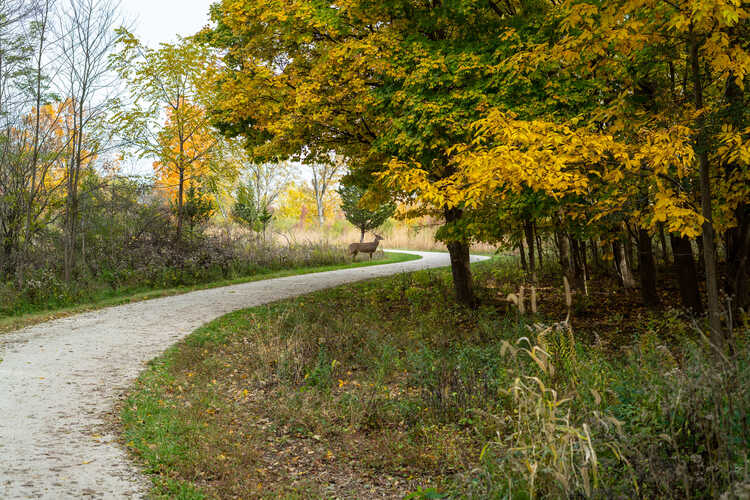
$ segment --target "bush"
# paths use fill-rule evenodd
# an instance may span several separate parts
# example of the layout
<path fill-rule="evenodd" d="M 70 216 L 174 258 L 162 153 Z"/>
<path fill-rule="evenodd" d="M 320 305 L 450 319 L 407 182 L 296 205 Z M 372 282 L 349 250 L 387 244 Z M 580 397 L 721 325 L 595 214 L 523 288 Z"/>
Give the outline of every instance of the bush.
<path fill-rule="evenodd" d="M 140 239 L 131 240 L 120 252 L 91 249 L 85 268 L 80 269 L 77 279 L 69 284 L 62 281 L 62 269 L 59 264 L 48 263 L 28 276 L 22 289 L 18 290 L 12 283 L 0 284 L 0 317 L 70 306 L 107 297 L 157 289 L 192 286 L 218 281 L 249 277 L 260 273 L 288 269 L 343 264 L 351 260 L 345 250 L 328 244 L 308 243 L 278 244 L 256 240 L 246 241 L 241 236 L 231 236 L 223 233 L 218 235 L 195 237 L 185 241 L 178 247 L 172 241 L 157 234 L 143 234 Z"/>

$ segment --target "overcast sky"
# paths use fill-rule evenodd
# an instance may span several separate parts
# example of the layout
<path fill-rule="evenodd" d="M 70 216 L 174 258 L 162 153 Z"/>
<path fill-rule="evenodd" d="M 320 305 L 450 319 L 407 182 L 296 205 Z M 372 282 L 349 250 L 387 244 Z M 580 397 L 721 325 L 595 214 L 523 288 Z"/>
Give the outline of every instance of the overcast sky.
<path fill-rule="evenodd" d="M 132 22 L 131 28 L 137 38 L 150 47 L 155 48 L 162 42 L 175 42 L 178 35 L 183 37 L 193 35 L 209 23 L 208 10 L 214 0 L 121 0 L 122 12 L 126 20 Z M 142 160 L 134 160 L 123 165 L 123 174 L 150 175 L 153 171 L 151 158 Z"/>
<path fill-rule="evenodd" d="M 161 42 L 174 42 L 177 35 L 185 36 L 192 35 L 208 24 L 208 13 L 210 5 L 215 2 L 209 0 L 122 0 L 122 9 L 126 18 L 134 20 L 134 31 L 138 38 L 153 48 Z"/>

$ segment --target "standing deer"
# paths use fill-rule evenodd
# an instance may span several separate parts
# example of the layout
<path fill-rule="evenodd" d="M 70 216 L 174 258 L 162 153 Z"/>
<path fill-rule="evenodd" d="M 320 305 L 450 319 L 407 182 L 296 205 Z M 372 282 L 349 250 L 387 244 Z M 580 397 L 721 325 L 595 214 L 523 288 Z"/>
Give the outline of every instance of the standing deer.
<path fill-rule="evenodd" d="M 352 255 L 355 260 L 358 253 L 368 253 L 371 261 L 373 253 L 377 250 L 380 241 L 384 239 L 382 236 L 373 233 L 375 237 L 375 240 L 371 242 L 357 243 L 353 243 L 349 245 L 349 253 Z"/>

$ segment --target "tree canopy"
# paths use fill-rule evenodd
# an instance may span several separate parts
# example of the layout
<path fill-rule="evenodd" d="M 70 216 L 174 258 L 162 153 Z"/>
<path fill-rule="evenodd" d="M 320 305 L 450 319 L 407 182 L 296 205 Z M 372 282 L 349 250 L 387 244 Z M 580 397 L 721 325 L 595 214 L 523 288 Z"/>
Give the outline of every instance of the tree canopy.
<path fill-rule="evenodd" d="M 717 249 L 723 244 L 727 260 L 739 266 L 743 281 L 747 278 L 750 135 L 746 86 L 750 57 L 747 46 L 750 5 L 738 0 L 693 0 L 675 3 L 659 0 L 569 1 L 521 0 L 447 0 L 427 3 L 408 0 L 327 2 L 222 0 L 212 7 L 213 28 L 200 35 L 223 53 L 223 70 L 216 75 L 217 98 L 210 111 L 225 133 L 243 138 L 249 150 L 259 158 L 321 156 L 336 152 L 356 166 L 348 178 L 409 206 L 409 213 L 437 215 L 446 223 L 439 234 L 451 252 L 458 299 L 471 304 L 473 297 L 467 252 L 471 241 L 498 237 L 502 217 L 487 217 L 501 208 L 518 225 L 550 219 L 575 247 L 583 236 L 616 245 L 624 229 L 640 237 L 644 253 L 652 238 L 667 233 L 679 239 L 700 239 L 712 328 L 719 331 Z M 532 194 L 546 200 L 536 211 L 514 211 L 512 200 Z M 726 286 L 740 304 L 750 303 L 747 286 L 731 278 Z"/>

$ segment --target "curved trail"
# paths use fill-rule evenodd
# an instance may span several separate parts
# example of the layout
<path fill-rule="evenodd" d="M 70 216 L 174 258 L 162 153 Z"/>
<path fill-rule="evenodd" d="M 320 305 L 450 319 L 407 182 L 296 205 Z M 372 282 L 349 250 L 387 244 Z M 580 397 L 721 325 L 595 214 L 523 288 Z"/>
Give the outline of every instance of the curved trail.
<path fill-rule="evenodd" d="M 198 291 L 99 310 L 41 324 L 0 337 L 0 498 L 137 498 L 146 495 L 150 485 L 113 436 L 105 430 L 105 416 L 111 411 L 117 398 L 134 380 L 147 362 L 201 325 L 229 312 L 356 281 L 399 273 L 450 265 L 447 254 L 410 251 L 423 257 L 419 260 L 287 277 Z M 472 261 L 485 259 L 472 256 Z"/>

